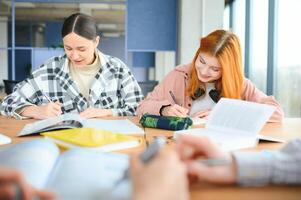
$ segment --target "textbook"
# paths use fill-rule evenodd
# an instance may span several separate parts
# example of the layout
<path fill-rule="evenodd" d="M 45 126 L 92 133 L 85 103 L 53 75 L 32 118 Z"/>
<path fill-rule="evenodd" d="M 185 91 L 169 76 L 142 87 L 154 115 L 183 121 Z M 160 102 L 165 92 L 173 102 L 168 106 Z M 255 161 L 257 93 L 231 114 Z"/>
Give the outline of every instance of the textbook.
<path fill-rule="evenodd" d="M 69 129 L 47 132 L 41 133 L 41 135 L 44 135 L 46 139 L 50 140 L 54 142 L 60 146 L 64 148 L 74 148 L 76 147 L 104 151 L 104 152 L 120 150 L 134 147 L 139 146 L 140 142 L 139 138 L 122 134 L 116 134 L 110 131 L 99 130 L 92 128 L 76 128 L 74 129 Z"/>
<path fill-rule="evenodd" d="M 24 175 L 27 181 L 33 186 L 39 189 L 46 189 L 56 192 L 57 199 L 72 200 L 95 200 L 104 199 L 108 200 L 113 199 L 130 199 L 131 193 L 131 185 L 128 179 L 119 184 L 116 184 L 122 177 L 129 164 L 127 155 L 112 153 L 105 153 L 78 148 L 66 151 L 60 155 L 59 148 L 53 142 L 43 139 L 38 139 L 21 143 L 5 148 L 0 148 L 0 165 L 3 166 L 20 170 Z"/>
<path fill-rule="evenodd" d="M 25 125 L 23 129 L 19 132 L 18 136 L 22 136 L 54 130 L 66 129 L 71 128 L 82 128 L 82 127 L 99 129 L 127 135 L 144 135 L 144 130 L 136 125 L 131 121 L 126 119 L 122 120 L 118 120 L 96 119 L 87 119 L 83 118 L 78 114 L 74 114 L 68 113 L 59 116 L 47 119 L 37 121 L 33 123 Z"/>
<path fill-rule="evenodd" d="M 222 98 L 215 106 L 210 114 L 205 126 L 205 128 L 194 128 L 186 130 L 176 131 L 174 133 L 174 137 L 176 140 L 177 135 L 184 134 L 189 134 L 201 136 L 207 136 L 220 145 L 222 149 L 227 150 L 234 150 L 244 148 L 252 147 L 256 146 L 260 137 L 267 139 L 269 137 L 260 136 L 259 132 L 275 110 L 274 106 L 240 100 L 232 99 Z"/>

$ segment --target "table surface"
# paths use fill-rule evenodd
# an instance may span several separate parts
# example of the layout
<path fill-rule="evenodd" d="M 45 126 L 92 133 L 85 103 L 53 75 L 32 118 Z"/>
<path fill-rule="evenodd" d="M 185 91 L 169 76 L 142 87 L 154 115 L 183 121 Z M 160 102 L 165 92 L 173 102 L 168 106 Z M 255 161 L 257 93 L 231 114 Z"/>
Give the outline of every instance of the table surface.
<path fill-rule="evenodd" d="M 292 199 L 301 199 L 301 187 L 297 186 L 269 186 L 257 188 L 232 186 L 220 186 L 205 184 L 192 185 L 190 189 L 191 193 L 191 199 L 208 199 L 212 200 L 217 199 L 231 200 L 242 199 L 248 199 L 252 200 L 257 199 L 279 199 L 283 200 Z M 261 134 L 288 141 L 294 138 L 301 138 L 301 118 L 285 118 L 282 123 L 267 123 L 261 131 Z M 35 120 L 30 119 L 26 120 L 18 120 L 11 118 L 0 116 L 0 133 L 4 134 L 12 138 L 13 142 L 7 146 L 21 142 L 38 138 L 43 136 L 36 135 L 21 137 L 16 136 L 18 132 L 22 129 L 25 124 L 34 122 Z M 141 152 L 147 145 L 150 142 L 157 136 L 165 136 L 169 139 L 173 132 L 159 129 L 145 128 L 145 136 L 141 138 L 143 141 L 141 146 L 125 150 L 118 152 L 129 154 Z M 272 150 L 281 148 L 284 144 L 283 143 L 265 142 L 259 142 L 256 148 L 245 149 L 242 151 L 256 151 L 264 149 L 272 149 Z M 117 117 L 116 119 L 128 119 L 140 126 L 138 117 Z M 173 140 L 168 139 L 170 146 L 173 146 Z M 113 119 L 115 118 L 108 118 Z"/>

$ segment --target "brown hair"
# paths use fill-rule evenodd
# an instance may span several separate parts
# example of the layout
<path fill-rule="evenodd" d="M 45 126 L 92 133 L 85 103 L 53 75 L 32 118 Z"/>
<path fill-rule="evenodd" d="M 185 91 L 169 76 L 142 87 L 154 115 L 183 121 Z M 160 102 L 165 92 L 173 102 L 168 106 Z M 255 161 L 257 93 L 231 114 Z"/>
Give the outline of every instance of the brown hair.
<path fill-rule="evenodd" d="M 200 96 L 196 96 L 197 91 L 201 89 L 201 90 L 205 91 L 205 84 L 198 79 L 197 72 L 195 67 L 195 63 L 199 56 L 201 52 L 217 58 L 218 61 L 221 66 L 222 74 L 221 78 L 215 82 L 216 89 L 220 92 L 220 96 L 228 98 L 240 99 L 243 85 L 243 81 L 244 77 L 242 67 L 241 49 L 238 37 L 234 34 L 228 31 L 222 30 L 216 30 L 200 40 L 200 46 L 195 55 L 192 64 L 192 69 L 190 75 L 187 92 L 187 94 L 194 99 L 196 99 Z"/>

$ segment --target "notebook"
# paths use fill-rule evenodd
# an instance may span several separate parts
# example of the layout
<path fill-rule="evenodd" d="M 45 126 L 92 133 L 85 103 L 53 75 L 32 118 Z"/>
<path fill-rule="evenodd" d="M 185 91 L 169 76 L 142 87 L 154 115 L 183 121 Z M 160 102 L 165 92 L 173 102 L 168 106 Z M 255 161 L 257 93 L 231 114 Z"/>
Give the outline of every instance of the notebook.
<path fill-rule="evenodd" d="M 11 138 L 5 135 L 0 133 L 0 145 L 3 145 L 8 144 L 12 142 Z"/>
<path fill-rule="evenodd" d="M 222 149 L 227 150 L 234 150 L 244 148 L 253 147 L 257 145 L 259 137 L 265 137 L 259 135 L 259 132 L 275 110 L 274 106 L 239 100 L 232 99 L 222 98 L 216 105 L 210 114 L 207 122 L 205 128 L 197 128 L 179 131 L 174 131 L 174 138 L 181 134 L 189 134 L 201 136 L 207 136 L 220 145 Z M 265 139 L 269 139 L 266 136 Z"/>
<path fill-rule="evenodd" d="M 79 114 L 75 114 L 67 113 L 60 116 L 42 120 L 29 124 L 25 125 L 23 129 L 18 134 L 18 136 L 22 136 L 54 130 L 66 129 L 71 128 L 79 128 L 83 127 L 100 129 L 117 133 L 131 135 L 144 135 L 144 130 L 136 125 L 131 121 L 126 119 L 122 120 L 116 120 L 94 119 L 88 119 L 82 118 Z"/>
<path fill-rule="evenodd" d="M 20 170 L 24 175 L 27 181 L 33 186 L 40 189 L 48 189 L 57 193 L 57 199 L 72 199 L 76 200 L 83 199 L 88 200 L 111 199 L 130 199 L 131 193 L 131 185 L 127 180 L 118 185 L 114 184 L 122 177 L 124 172 L 128 167 L 128 155 L 113 153 L 104 153 L 78 148 L 66 151 L 60 155 L 59 149 L 53 142 L 41 139 L 21 143 L 5 148 L 0 148 L 0 165 Z"/>
<path fill-rule="evenodd" d="M 41 135 L 44 135 L 46 139 L 50 140 L 63 147 L 64 148 L 76 148 L 74 147 L 83 148 L 104 151 L 104 152 L 120 150 L 134 147 L 139 146 L 140 142 L 139 138 L 122 134 L 117 134 L 110 131 L 99 130 L 92 128 L 76 128 L 74 129 L 70 129 L 54 131 L 41 133 Z"/>

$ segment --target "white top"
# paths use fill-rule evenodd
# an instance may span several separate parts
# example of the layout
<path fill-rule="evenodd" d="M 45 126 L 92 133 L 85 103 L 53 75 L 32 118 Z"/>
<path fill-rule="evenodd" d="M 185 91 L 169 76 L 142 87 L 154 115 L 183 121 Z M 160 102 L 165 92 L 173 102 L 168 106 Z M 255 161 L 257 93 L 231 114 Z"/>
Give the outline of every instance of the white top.
<path fill-rule="evenodd" d="M 193 101 L 192 104 L 191 109 L 189 115 L 191 116 L 195 113 L 200 111 L 204 111 L 210 109 L 212 109 L 216 104 L 211 98 L 209 95 L 209 92 L 213 89 L 215 89 L 214 83 L 205 83 L 206 89 L 206 94 L 198 99 Z"/>
<path fill-rule="evenodd" d="M 69 67 L 70 71 L 70 74 L 72 78 L 75 82 L 77 87 L 78 88 L 80 93 L 88 100 L 89 100 L 89 90 L 93 81 L 94 78 L 100 69 L 101 65 L 101 58 L 97 55 L 99 54 L 95 54 L 96 56 L 96 58 L 93 63 L 84 67 L 74 67 L 70 61 L 70 63 Z"/>

